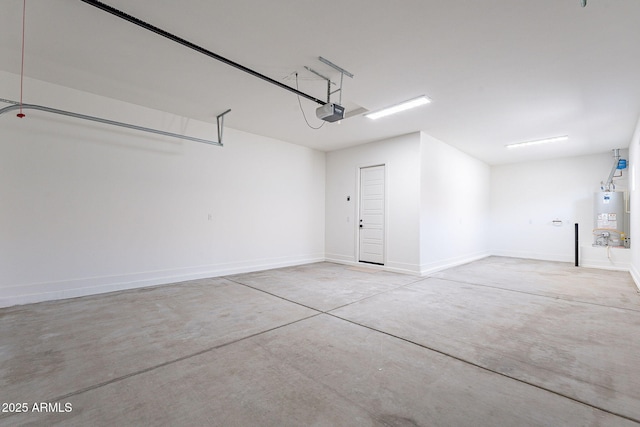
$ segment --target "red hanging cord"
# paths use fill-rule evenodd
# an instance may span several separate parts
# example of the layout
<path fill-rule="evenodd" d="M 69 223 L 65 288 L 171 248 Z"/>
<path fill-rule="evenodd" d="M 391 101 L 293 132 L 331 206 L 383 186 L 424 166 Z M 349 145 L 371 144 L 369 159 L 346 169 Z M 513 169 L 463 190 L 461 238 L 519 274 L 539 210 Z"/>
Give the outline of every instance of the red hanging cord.
<path fill-rule="evenodd" d="M 26 5 L 26 0 L 23 0 L 23 11 L 22 34 L 22 60 L 21 65 L 20 88 L 20 111 L 16 116 L 20 118 L 24 118 L 25 116 L 22 109 L 23 101 L 23 87 L 24 67 L 25 45 L 25 27 Z"/>

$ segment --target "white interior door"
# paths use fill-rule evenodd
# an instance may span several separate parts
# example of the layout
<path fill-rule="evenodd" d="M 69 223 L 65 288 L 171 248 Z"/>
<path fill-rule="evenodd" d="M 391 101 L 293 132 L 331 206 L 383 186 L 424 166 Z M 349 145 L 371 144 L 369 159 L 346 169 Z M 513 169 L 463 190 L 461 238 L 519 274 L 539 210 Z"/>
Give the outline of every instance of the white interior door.
<path fill-rule="evenodd" d="M 384 226 L 385 220 L 384 216 L 385 210 L 385 165 L 361 168 L 360 173 L 360 207 L 359 230 L 359 260 L 363 262 L 379 264 L 384 264 Z"/>

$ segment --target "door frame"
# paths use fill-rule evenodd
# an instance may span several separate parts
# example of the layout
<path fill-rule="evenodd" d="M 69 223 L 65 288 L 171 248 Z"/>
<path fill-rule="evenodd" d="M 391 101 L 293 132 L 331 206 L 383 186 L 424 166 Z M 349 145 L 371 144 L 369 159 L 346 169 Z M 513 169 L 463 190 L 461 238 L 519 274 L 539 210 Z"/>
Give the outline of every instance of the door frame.
<path fill-rule="evenodd" d="M 374 162 L 358 164 L 355 171 L 356 179 L 356 197 L 354 221 L 355 232 L 354 235 L 354 259 L 357 264 L 373 267 L 384 268 L 387 264 L 388 230 L 388 192 L 389 162 L 384 161 L 382 162 Z M 383 246 L 383 265 L 360 261 L 360 227 L 359 227 L 361 196 L 361 170 L 364 168 L 375 167 L 384 165 L 384 226 L 383 237 L 384 241 Z"/>

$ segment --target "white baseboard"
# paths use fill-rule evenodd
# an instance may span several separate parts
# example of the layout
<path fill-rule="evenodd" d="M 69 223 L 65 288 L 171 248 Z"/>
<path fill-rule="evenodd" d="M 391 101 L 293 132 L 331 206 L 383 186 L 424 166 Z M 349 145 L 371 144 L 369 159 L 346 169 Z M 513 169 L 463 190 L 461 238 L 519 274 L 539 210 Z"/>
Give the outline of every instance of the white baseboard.
<path fill-rule="evenodd" d="M 415 264 L 401 263 L 390 261 L 383 265 L 372 264 L 356 261 L 353 256 L 334 254 L 326 254 L 325 259 L 326 262 L 331 262 L 345 265 L 367 267 L 374 269 L 399 273 L 419 276 L 419 265 Z"/>
<path fill-rule="evenodd" d="M 606 247 L 580 246 L 579 253 L 579 263 L 580 267 L 622 271 L 629 271 L 630 261 L 630 254 L 629 249 L 615 247 L 611 247 L 608 255 Z M 501 256 L 515 258 L 530 259 L 546 261 L 566 262 L 575 263 L 575 255 L 571 255 L 556 253 L 542 253 L 522 251 L 504 251 L 498 250 L 491 253 L 495 256 Z"/>
<path fill-rule="evenodd" d="M 0 288 L 0 307 L 4 307 L 92 295 L 123 290 L 181 282 L 191 280 L 216 277 L 299 265 L 324 261 L 324 257 L 321 253 L 312 255 L 272 258 L 202 266 L 119 275 L 74 279 L 52 282 L 46 282 Z"/>
<path fill-rule="evenodd" d="M 499 256 L 512 258 L 516 258 L 537 260 L 546 261 L 569 262 L 574 262 L 576 256 L 559 253 L 543 253 L 524 251 L 515 251 L 495 250 L 490 254 L 494 256 Z"/>
<path fill-rule="evenodd" d="M 417 276 L 421 276 L 420 272 L 421 272 L 419 264 L 411 264 L 405 263 L 389 262 L 385 267 L 386 271 L 394 272 L 404 274 Z"/>
<path fill-rule="evenodd" d="M 325 253 L 325 261 L 348 265 L 358 265 L 358 263 L 353 256 L 348 255 L 338 254 L 327 253 L 326 255 Z"/>
<path fill-rule="evenodd" d="M 120 275 L 74 279 L 62 281 L 39 283 L 1 288 L 0 307 L 7 307 L 17 305 L 85 296 L 130 289 L 174 283 L 197 279 L 217 277 L 326 261 L 353 266 L 362 266 L 366 264 L 354 261 L 353 257 L 335 254 L 301 256 L 273 258 L 203 266 Z M 367 265 L 368 267 L 405 274 L 424 276 L 449 268 L 475 261 L 493 255 L 527 258 L 524 253 L 500 253 L 490 254 L 485 252 L 418 265 L 392 262 L 384 266 Z M 583 267 L 602 268 L 629 271 L 640 293 L 640 272 L 636 266 L 632 264 L 627 268 L 596 263 L 588 264 Z M 528 258 L 553 261 L 566 261 L 555 259 L 529 256 Z"/>
<path fill-rule="evenodd" d="M 408 264 L 390 261 L 387 261 L 385 265 L 369 264 L 365 262 L 356 261 L 354 257 L 349 255 L 326 254 L 325 261 L 339 264 L 355 266 L 367 266 L 379 270 L 390 271 L 394 273 L 410 274 L 416 276 L 420 276 L 420 266 L 416 264 Z"/>
<path fill-rule="evenodd" d="M 637 288 L 638 288 L 638 292 L 640 292 L 640 272 L 636 266 L 637 265 L 631 264 L 629 270 L 631 276 L 634 281 Z"/>
<path fill-rule="evenodd" d="M 630 249 L 613 247 L 609 248 L 603 247 L 581 246 L 580 249 L 580 266 L 588 268 L 592 268 L 612 270 L 623 271 L 629 271 L 631 264 L 631 253 Z"/>
<path fill-rule="evenodd" d="M 477 252 L 479 253 L 470 254 L 462 256 L 432 262 L 420 265 L 420 276 L 426 276 L 442 270 L 465 264 L 485 258 L 491 256 L 491 254 L 487 252 Z"/>
<path fill-rule="evenodd" d="M 422 265 L 388 261 L 384 266 L 377 266 L 355 261 L 352 256 L 332 254 L 327 254 L 325 260 L 331 262 L 353 266 L 361 266 L 365 265 L 387 271 L 418 276 L 422 277 L 442 270 L 482 259 L 490 256 L 491 254 L 487 252 L 479 252 L 458 257 L 435 261 Z"/>

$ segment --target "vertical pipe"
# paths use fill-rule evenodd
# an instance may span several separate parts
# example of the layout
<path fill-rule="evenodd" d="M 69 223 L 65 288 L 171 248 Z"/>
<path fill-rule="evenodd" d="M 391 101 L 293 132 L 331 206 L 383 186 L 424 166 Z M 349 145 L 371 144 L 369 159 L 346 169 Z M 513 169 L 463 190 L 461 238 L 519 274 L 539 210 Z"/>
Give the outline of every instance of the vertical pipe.
<path fill-rule="evenodd" d="M 25 117 L 22 106 L 23 104 L 23 84 L 24 76 L 25 42 L 25 31 L 26 9 L 26 0 L 23 0 L 22 28 L 22 58 L 21 62 L 20 85 L 20 107 L 21 105 L 20 111 L 17 115 L 20 119 Z"/>
<path fill-rule="evenodd" d="M 328 84 L 327 91 L 327 103 L 330 103 L 331 89 L 331 82 L 328 78 L 327 81 L 327 86 Z"/>
<path fill-rule="evenodd" d="M 579 228 L 578 223 L 575 223 L 575 266 L 578 267 L 579 265 L 579 241 L 578 232 Z"/>

